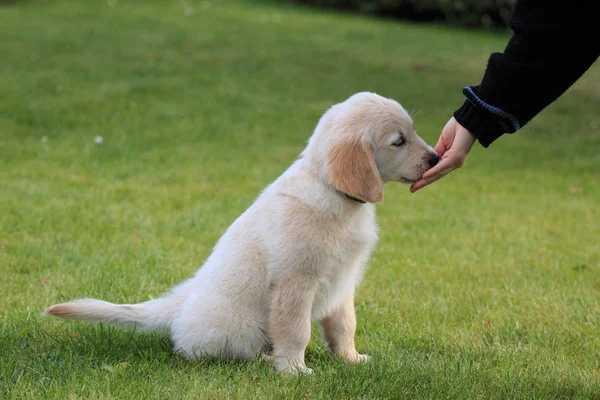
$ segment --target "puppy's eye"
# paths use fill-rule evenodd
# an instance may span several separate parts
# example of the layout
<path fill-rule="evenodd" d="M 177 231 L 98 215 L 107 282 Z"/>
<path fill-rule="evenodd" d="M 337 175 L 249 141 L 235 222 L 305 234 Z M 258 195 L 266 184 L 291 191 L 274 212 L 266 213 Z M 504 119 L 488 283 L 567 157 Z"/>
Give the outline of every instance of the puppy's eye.
<path fill-rule="evenodd" d="M 401 135 L 393 144 L 392 142 L 392 146 L 399 147 L 403 146 L 405 144 L 405 140 L 403 136 Z"/>

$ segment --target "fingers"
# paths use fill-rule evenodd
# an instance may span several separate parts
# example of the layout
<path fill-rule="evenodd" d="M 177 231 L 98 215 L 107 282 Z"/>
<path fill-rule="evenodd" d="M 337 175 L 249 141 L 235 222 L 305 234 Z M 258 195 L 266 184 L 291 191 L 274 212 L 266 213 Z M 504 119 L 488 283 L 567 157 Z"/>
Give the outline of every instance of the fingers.
<path fill-rule="evenodd" d="M 453 163 L 451 159 L 447 157 L 442 159 L 441 159 L 439 163 L 435 166 L 432 168 L 424 172 L 421 178 L 421 180 L 429 180 L 429 179 L 439 175 L 444 171 L 450 168 Z"/>
<path fill-rule="evenodd" d="M 474 142 L 476 138 L 453 118 L 451 118 L 444 127 L 440 136 L 439 140 L 434 149 L 441 159 L 437 165 L 424 173 L 420 179 L 411 185 L 410 190 L 413 193 L 434 182 L 445 176 L 454 170 L 463 166 Z"/>
<path fill-rule="evenodd" d="M 421 178 L 417 181 L 412 184 L 410 188 L 411 194 L 438 180 L 445 176 L 454 170 L 460 167 L 460 164 L 450 158 L 447 158 L 440 161 L 436 166 L 429 170 L 425 172 Z"/>

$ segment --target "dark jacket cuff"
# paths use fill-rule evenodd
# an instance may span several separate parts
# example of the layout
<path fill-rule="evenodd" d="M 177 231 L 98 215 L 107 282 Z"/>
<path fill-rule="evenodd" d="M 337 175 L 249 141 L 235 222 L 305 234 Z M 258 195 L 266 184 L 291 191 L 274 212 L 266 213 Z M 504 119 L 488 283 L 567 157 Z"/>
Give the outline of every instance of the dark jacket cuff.
<path fill-rule="evenodd" d="M 454 114 L 456 120 L 476 137 L 482 146 L 486 148 L 493 142 L 505 133 L 512 133 L 519 129 L 520 125 L 515 117 L 501 110 L 486 103 L 477 96 L 476 92 L 477 88 L 467 87 L 463 91 L 467 99 L 464 103 Z"/>

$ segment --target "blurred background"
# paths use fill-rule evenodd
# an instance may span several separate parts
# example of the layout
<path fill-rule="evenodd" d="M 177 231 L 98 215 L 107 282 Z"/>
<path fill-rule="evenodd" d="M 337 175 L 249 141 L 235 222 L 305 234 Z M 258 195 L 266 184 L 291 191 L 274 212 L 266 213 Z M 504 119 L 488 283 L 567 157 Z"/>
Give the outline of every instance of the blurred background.
<path fill-rule="evenodd" d="M 298 3 L 307 4 L 325 8 L 347 11 L 351 11 L 383 17 L 422 22 L 429 22 L 444 23 L 457 26 L 492 28 L 506 28 L 516 0 L 388 0 L 297 0 Z"/>
<path fill-rule="evenodd" d="M 169 338 L 41 318 L 38 314 L 48 305 L 73 298 L 92 297 L 129 304 L 157 297 L 198 270 L 225 229 L 298 157 L 323 112 L 359 91 L 372 91 L 399 101 L 412 115 L 419 135 L 434 146 L 445 123 L 463 102 L 462 87 L 479 83 L 491 53 L 503 50 L 510 36 L 507 24 L 513 1 L 383 0 L 252 1 L 248 0 L 75 0 L 15 1 L 0 2 L 0 349 L 0 398 L 445 398 L 598 398 L 600 330 L 600 68 L 595 64 L 574 86 L 517 134 L 504 136 L 485 150 L 476 143 L 464 168 L 412 195 L 406 185 L 387 184 L 384 202 L 377 206 L 381 237 L 355 301 L 358 318 L 357 347 L 377 362 L 354 368 L 328 357 L 316 326 L 306 358 L 316 377 L 281 380 L 266 364 L 188 363 L 171 353 Z"/>

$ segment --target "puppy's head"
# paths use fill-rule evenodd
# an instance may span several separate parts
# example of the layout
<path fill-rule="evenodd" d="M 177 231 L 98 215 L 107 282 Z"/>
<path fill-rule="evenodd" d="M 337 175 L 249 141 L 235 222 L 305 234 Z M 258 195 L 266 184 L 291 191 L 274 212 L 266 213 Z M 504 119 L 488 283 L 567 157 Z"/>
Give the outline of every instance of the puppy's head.
<path fill-rule="evenodd" d="M 321 119 L 309 144 L 309 149 L 317 153 L 323 162 L 330 184 L 340 191 L 367 202 L 374 203 L 383 200 L 383 183 L 390 181 L 411 183 L 419 179 L 423 173 L 437 163 L 438 157 L 433 149 L 422 140 L 414 131 L 411 118 L 402 106 L 393 100 L 384 98 L 373 93 L 358 93 L 327 111 Z"/>

